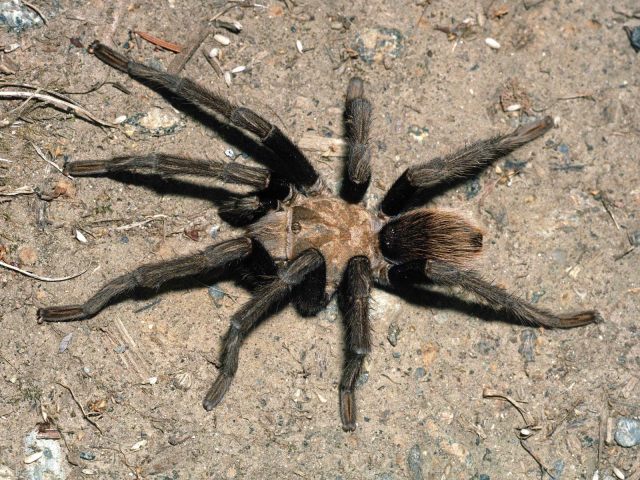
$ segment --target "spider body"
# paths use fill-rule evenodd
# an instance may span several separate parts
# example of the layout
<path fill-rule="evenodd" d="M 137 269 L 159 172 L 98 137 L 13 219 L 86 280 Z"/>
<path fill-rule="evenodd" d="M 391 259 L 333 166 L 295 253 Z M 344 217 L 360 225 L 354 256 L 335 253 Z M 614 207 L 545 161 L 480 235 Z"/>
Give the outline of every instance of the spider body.
<path fill-rule="evenodd" d="M 227 121 L 230 125 L 253 135 L 246 140 L 271 153 L 269 168 L 166 154 L 129 155 L 105 160 L 80 160 L 65 165 L 65 172 L 74 176 L 107 175 L 130 172 L 164 176 L 195 175 L 248 186 L 256 190 L 243 195 L 230 194 L 219 206 L 221 216 L 246 225 L 244 235 L 206 247 L 203 251 L 159 263 L 145 265 L 111 280 L 82 304 L 47 307 L 38 310 L 39 321 L 48 322 L 82 320 L 96 315 L 110 303 L 137 288 L 155 289 L 169 280 L 214 271 L 241 263 L 258 273 L 253 295 L 232 317 L 222 345 L 219 374 L 203 400 L 204 409 L 211 410 L 222 401 L 238 369 L 240 347 L 251 330 L 278 304 L 291 299 L 301 314 L 312 315 L 322 310 L 335 293 L 344 320 L 345 346 L 344 364 L 339 389 L 339 409 L 344 431 L 356 429 L 355 388 L 364 360 L 372 348 L 369 301 L 372 286 L 379 286 L 401 293 L 404 284 L 414 282 L 459 288 L 523 323 L 554 328 L 568 328 L 586 325 L 601 319 L 596 310 L 557 315 L 531 304 L 488 281 L 468 266 L 471 260 L 482 251 L 482 232 L 456 213 L 415 206 L 420 194 L 442 187 L 482 170 L 494 161 L 544 134 L 553 126 L 549 116 L 521 126 L 510 133 L 475 142 L 451 154 L 411 166 L 395 181 L 376 210 L 370 211 L 360 203 L 372 178 L 369 138 L 372 105 L 364 95 L 364 81 L 353 77 L 347 88 L 345 114 L 348 150 L 343 186 L 339 197 L 332 194 L 304 154 L 279 128 L 248 108 L 236 106 L 220 95 L 186 79 L 140 64 L 96 41 L 90 49 L 101 61 L 164 94 Z"/>
<path fill-rule="evenodd" d="M 326 272 L 326 292 L 328 297 L 333 296 L 337 290 L 349 260 L 354 257 L 366 257 L 372 265 L 372 270 L 379 274 L 384 270 L 385 262 L 379 247 L 378 234 L 384 223 L 383 219 L 368 210 L 360 204 L 349 204 L 325 191 L 310 197 L 295 192 L 292 199 L 286 202 L 279 211 L 269 213 L 248 228 L 247 235 L 263 245 L 274 261 L 281 263 L 293 260 L 306 250 L 315 249 L 319 251 L 325 260 Z"/>

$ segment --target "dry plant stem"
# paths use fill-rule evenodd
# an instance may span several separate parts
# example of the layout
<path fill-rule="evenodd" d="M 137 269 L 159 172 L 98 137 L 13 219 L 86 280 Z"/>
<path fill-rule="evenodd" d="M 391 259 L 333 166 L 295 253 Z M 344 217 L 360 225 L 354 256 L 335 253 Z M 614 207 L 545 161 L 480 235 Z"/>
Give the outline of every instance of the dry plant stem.
<path fill-rule="evenodd" d="M 78 407 L 80 409 L 84 419 L 96 428 L 100 434 L 104 434 L 101 429 L 96 422 L 91 419 L 84 409 L 81 403 L 76 397 L 72 389 L 68 386 L 59 382 L 55 382 L 59 385 L 67 390 Z"/>
<path fill-rule="evenodd" d="M 29 195 L 37 193 L 34 187 L 30 186 L 24 186 L 14 190 L 6 190 L 0 189 L 0 196 L 8 196 Z"/>
<path fill-rule="evenodd" d="M 35 6 L 31 3 L 26 1 L 27 0 L 22 0 L 22 4 L 26 5 L 27 7 L 36 12 L 38 16 L 42 19 L 44 24 L 47 25 L 48 23 L 46 18 L 42 12 Z"/>
<path fill-rule="evenodd" d="M 175 53 L 179 53 L 182 51 L 182 47 L 177 44 L 169 42 L 146 32 L 138 31 L 133 31 L 132 33 L 147 41 L 152 44 L 156 46 L 170 51 Z"/>
<path fill-rule="evenodd" d="M 29 277 L 40 281 L 49 282 L 60 282 L 70 280 L 78 277 L 84 274 L 89 269 L 86 269 L 79 273 L 70 276 L 62 277 L 48 277 L 37 275 L 27 271 L 14 266 L 8 264 L 0 260 L 0 266 L 22 274 Z"/>
<path fill-rule="evenodd" d="M 35 92 L 11 91 L 0 91 L 0 99 L 5 98 L 14 98 L 35 99 L 52 105 L 64 111 L 72 111 L 76 114 L 84 118 L 103 126 L 112 128 L 116 126 L 115 124 L 100 119 L 96 117 L 84 108 L 62 100 L 49 95 L 46 95 Z"/>
<path fill-rule="evenodd" d="M 534 418 L 528 411 L 521 407 L 517 401 L 511 397 L 485 387 L 482 394 L 483 398 L 498 398 L 506 401 L 510 403 L 521 415 L 525 423 L 525 427 L 529 428 L 534 427 L 536 423 Z"/>

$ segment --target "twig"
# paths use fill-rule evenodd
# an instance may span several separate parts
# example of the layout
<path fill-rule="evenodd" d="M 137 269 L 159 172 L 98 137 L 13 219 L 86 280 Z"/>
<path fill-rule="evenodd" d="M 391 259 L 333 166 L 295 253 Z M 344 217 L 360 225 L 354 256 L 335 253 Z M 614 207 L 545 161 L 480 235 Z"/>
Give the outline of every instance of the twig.
<path fill-rule="evenodd" d="M 31 146 L 35 149 L 37 154 L 46 162 L 53 166 L 53 167 L 61 173 L 69 178 L 73 178 L 68 175 L 64 173 L 63 169 L 60 167 L 54 162 L 48 158 L 47 157 L 44 153 L 38 146 L 31 142 L 30 141 Z"/>
<path fill-rule="evenodd" d="M 0 157 L 0 162 L 13 163 L 13 161 L 7 159 L 1 158 Z"/>
<path fill-rule="evenodd" d="M 34 187 L 28 186 L 24 186 L 14 190 L 6 190 L 0 189 L 0 196 L 11 196 L 24 195 L 35 194 L 37 193 Z"/>
<path fill-rule="evenodd" d="M 72 398 L 81 411 L 84 418 L 100 432 L 100 434 L 104 434 L 101 429 L 96 422 L 91 419 L 86 412 L 81 404 L 76 397 L 72 389 L 66 385 L 59 382 L 55 382 L 59 385 L 67 390 L 70 394 Z"/>
<path fill-rule="evenodd" d="M 111 230 L 120 231 L 124 231 L 132 229 L 138 227 L 143 226 L 156 220 L 170 218 L 166 215 L 162 214 L 156 214 L 145 220 L 117 227 L 112 228 Z"/>
<path fill-rule="evenodd" d="M 620 230 L 620 227 L 617 221 L 609 207 L 609 203 L 608 198 L 607 200 L 603 194 L 601 197 L 601 202 L 604 208 L 612 220 L 617 229 Z"/>
<path fill-rule="evenodd" d="M 180 45 L 167 41 L 146 32 L 134 30 L 132 33 L 136 35 L 150 43 L 156 46 L 175 53 L 179 54 L 183 49 Z"/>
<path fill-rule="evenodd" d="M 12 91 L 0 91 L 0 98 L 33 98 L 50 104 L 64 111 L 72 110 L 75 113 L 100 125 L 113 128 L 117 125 L 100 119 L 94 116 L 91 112 L 80 106 L 60 99 L 50 95 L 45 95 L 34 92 Z"/>
<path fill-rule="evenodd" d="M 60 282 L 70 280 L 78 277 L 82 275 L 88 271 L 88 268 L 79 273 L 72 275 L 64 277 L 46 277 L 35 274 L 11 265 L 4 262 L 0 260 L 0 266 L 17 272 L 22 274 L 28 277 L 33 278 L 40 281 L 49 282 Z"/>
<path fill-rule="evenodd" d="M 177 54 L 170 64 L 167 69 L 168 72 L 175 75 L 179 73 L 204 41 L 210 33 L 209 25 L 205 25 L 194 37 L 181 52 Z"/>
<path fill-rule="evenodd" d="M 522 447 L 537 463 L 541 471 L 542 475 L 547 474 L 551 479 L 555 480 L 557 478 L 550 473 L 548 469 L 543 463 L 533 452 L 526 444 L 524 439 L 520 438 L 519 440 Z"/>
<path fill-rule="evenodd" d="M 499 398 L 504 400 L 510 403 L 521 415 L 527 427 L 532 427 L 536 425 L 535 419 L 533 417 L 529 412 L 518 405 L 519 402 L 510 397 L 485 387 L 482 394 L 483 398 Z"/>
<path fill-rule="evenodd" d="M 24 0 L 22 0 L 22 4 L 35 11 L 42 20 L 45 25 L 48 23 L 46 18 L 42 12 L 36 7 L 32 4 Z"/>

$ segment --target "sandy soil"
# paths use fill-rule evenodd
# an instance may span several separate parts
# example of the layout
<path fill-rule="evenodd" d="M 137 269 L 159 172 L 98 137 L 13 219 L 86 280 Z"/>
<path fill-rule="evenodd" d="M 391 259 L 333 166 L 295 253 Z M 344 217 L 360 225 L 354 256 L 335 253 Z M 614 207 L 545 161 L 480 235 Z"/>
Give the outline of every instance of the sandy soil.
<path fill-rule="evenodd" d="M 33 85 L 68 95 L 101 120 L 128 119 L 117 128 L 108 128 L 46 106 L 15 111 L 23 100 L 0 99 L 0 255 L 6 263 L 51 278 L 86 271 L 80 278 L 56 283 L 42 282 L 0 267 L 0 478 L 140 478 L 505 479 L 542 478 L 539 462 L 558 480 L 614 476 L 614 467 L 631 479 L 640 476 L 639 447 L 624 448 L 606 440 L 619 416 L 640 416 L 639 254 L 640 234 L 639 103 L 638 60 L 622 27 L 640 24 L 632 15 L 636 2 L 556 0 L 490 1 L 262 1 L 263 7 L 235 8 L 224 15 L 243 24 L 239 34 L 212 27 L 231 40 L 225 47 L 209 36 L 181 72 L 272 119 L 298 142 L 335 190 L 342 170 L 339 146 L 345 89 L 350 76 L 361 75 L 374 106 L 374 180 L 365 200 L 373 209 L 391 183 L 408 165 L 452 150 L 468 141 L 508 131 L 533 116 L 552 115 L 558 124 L 545 137 L 507 157 L 476 178 L 432 200 L 433 205 L 460 210 L 485 230 L 485 255 L 476 266 L 490 278 L 556 312 L 597 307 L 606 322 L 574 330 L 548 331 L 504 323 L 499 316 L 454 299 L 454 292 L 425 293 L 405 301 L 377 289 L 372 297 L 374 347 L 358 392 L 360 419 L 356 433 L 343 433 L 338 415 L 337 388 L 343 355 L 342 326 L 334 301 L 317 317 L 301 318 L 289 307 L 268 320 L 244 343 L 239 374 L 223 404 L 210 414 L 201 409 L 201 398 L 216 374 L 215 364 L 228 319 L 249 294 L 233 283 L 200 278 L 117 303 L 87 322 L 37 325 L 37 307 L 84 300 L 105 281 L 145 263 L 195 251 L 239 232 L 221 221 L 211 203 L 222 185 L 207 181 L 125 182 L 107 178 L 66 179 L 36 152 L 36 147 L 59 167 L 67 159 L 104 158 L 128 152 L 172 152 L 222 160 L 227 149 L 240 153 L 248 149 L 172 108 L 161 96 L 108 68 L 85 50 L 92 40 L 99 39 L 165 69 L 176 55 L 129 38 L 129 30 L 141 31 L 186 46 L 226 2 L 193 0 L 92 2 L 35 2 L 48 23 L 20 32 L 0 31 L 5 83 Z M 246 65 L 227 86 L 202 53 L 220 47 L 223 71 Z M 158 131 L 141 130 L 138 119 L 152 111 L 165 122 Z M 482 397 L 485 388 L 520 401 L 524 417 L 506 400 Z M 48 439 L 33 438 L 44 417 L 50 419 Z M 517 435 L 528 422 L 532 435 L 521 443 Z M 499 50 L 488 46 L 486 37 L 500 42 Z M 23 186 L 27 194 L 7 196 Z M 0 85 L 0 92 L 21 89 Z"/>

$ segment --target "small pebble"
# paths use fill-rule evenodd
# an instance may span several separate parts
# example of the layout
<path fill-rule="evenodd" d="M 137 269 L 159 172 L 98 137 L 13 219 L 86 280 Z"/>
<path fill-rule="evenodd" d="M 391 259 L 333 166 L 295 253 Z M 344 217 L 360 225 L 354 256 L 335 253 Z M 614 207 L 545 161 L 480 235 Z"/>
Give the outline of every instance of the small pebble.
<path fill-rule="evenodd" d="M 417 380 L 418 379 L 424 377 L 426 374 L 425 368 L 419 367 L 415 370 L 414 374 Z"/>
<path fill-rule="evenodd" d="M 75 237 L 79 242 L 87 244 L 88 242 L 85 236 L 80 230 L 76 230 L 75 233 Z"/>
<path fill-rule="evenodd" d="M 90 452 L 81 451 L 79 454 L 79 457 L 84 460 L 91 461 L 95 460 L 96 456 L 94 453 Z"/>
<path fill-rule="evenodd" d="M 304 53 L 304 50 L 302 42 L 300 40 L 296 40 L 296 48 L 300 54 Z"/>
<path fill-rule="evenodd" d="M 60 353 L 64 353 L 68 348 L 70 344 L 73 337 L 73 333 L 70 333 L 64 337 L 60 343 L 58 352 Z"/>
<path fill-rule="evenodd" d="M 156 376 L 148 378 L 147 383 L 151 385 L 155 385 L 158 381 L 158 377 L 154 377 Z"/>
<path fill-rule="evenodd" d="M 113 123 L 118 124 L 120 124 L 124 122 L 127 118 L 127 116 L 125 115 L 120 115 L 114 119 Z"/>
<path fill-rule="evenodd" d="M 388 326 L 388 331 L 387 338 L 390 344 L 395 347 L 397 345 L 398 341 L 398 337 L 401 331 L 400 327 L 394 322 L 393 322 Z"/>
<path fill-rule="evenodd" d="M 37 261 L 37 257 L 38 259 L 37 253 L 35 249 L 29 246 L 23 246 L 18 251 L 18 257 L 22 265 L 34 265 Z"/>
<path fill-rule="evenodd" d="M 25 457 L 24 459 L 24 463 L 26 464 L 30 464 L 35 462 L 40 459 L 43 455 L 43 451 L 39 451 Z"/>
<path fill-rule="evenodd" d="M 513 112 L 521 110 L 522 106 L 519 104 L 514 104 L 507 106 L 505 110 L 507 112 Z"/>
<path fill-rule="evenodd" d="M 625 26 L 624 29 L 628 36 L 631 45 L 635 52 L 640 52 L 640 26 L 635 26 L 637 27 L 632 28 Z"/>
<path fill-rule="evenodd" d="M 220 230 L 220 225 L 212 225 L 210 228 L 208 234 L 209 232 L 210 237 L 215 239 L 218 235 Z"/>
<path fill-rule="evenodd" d="M 147 444 L 147 440 L 145 439 L 144 439 L 137 442 L 130 447 L 130 450 L 135 451 L 139 450 Z"/>
<path fill-rule="evenodd" d="M 215 34 L 214 36 L 214 40 L 221 44 L 226 46 L 230 44 L 230 39 L 227 37 L 221 34 Z"/>
<path fill-rule="evenodd" d="M 499 42 L 494 39 L 489 37 L 485 39 L 485 43 L 491 48 L 497 50 L 501 48 L 501 46 Z"/>
<path fill-rule="evenodd" d="M 409 451 L 407 458 L 407 464 L 410 474 L 410 478 L 413 480 L 421 480 L 424 478 L 422 468 L 422 464 L 421 451 L 420 446 L 416 444 Z"/>
<path fill-rule="evenodd" d="M 614 468 L 612 469 L 615 476 L 620 480 L 625 480 L 625 476 L 621 470 L 616 467 L 612 467 Z"/>
<path fill-rule="evenodd" d="M 225 82 L 229 88 L 231 86 L 232 78 L 231 72 L 227 71 L 225 71 L 224 74 L 224 78 Z"/>
<path fill-rule="evenodd" d="M 242 65 L 240 66 L 234 67 L 231 71 L 232 74 L 237 74 L 245 71 L 246 70 L 246 66 Z"/>
<path fill-rule="evenodd" d="M 125 344 L 119 344 L 114 348 L 114 352 L 120 354 L 124 353 L 127 349 L 127 345 Z"/>
<path fill-rule="evenodd" d="M 618 419 L 614 436 L 615 440 L 620 446 L 629 448 L 640 445 L 640 420 L 626 417 L 620 417 Z"/>
<path fill-rule="evenodd" d="M 218 48 L 213 48 L 209 51 L 208 56 L 211 58 L 216 58 L 218 57 L 220 53 L 220 49 Z"/>
<path fill-rule="evenodd" d="M 175 375 L 172 382 L 175 387 L 181 390 L 187 391 L 192 385 L 192 375 L 187 372 L 182 372 Z"/>

